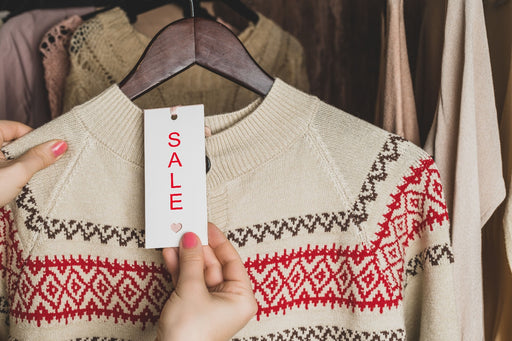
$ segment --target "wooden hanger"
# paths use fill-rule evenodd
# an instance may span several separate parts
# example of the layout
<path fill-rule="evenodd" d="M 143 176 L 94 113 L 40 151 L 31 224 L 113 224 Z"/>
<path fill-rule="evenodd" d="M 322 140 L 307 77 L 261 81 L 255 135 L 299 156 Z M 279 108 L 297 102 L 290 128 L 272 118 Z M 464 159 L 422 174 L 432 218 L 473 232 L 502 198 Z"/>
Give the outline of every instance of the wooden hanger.
<path fill-rule="evenodd" d="M 194 65 L 199 65 L 236 83 L 262 96 L 267 95 L 275 80 L 263 70 L 254 60 L 234 33 L 218 22 L 194 16 L 195 3 L 191 0 L 192 17 L 179 20 L 168 25 L 158 32 L 146 48 L 140 59 L 131 71 L 119 84 L 120 89 L 124 92 L 126 96 L 133 100 Z"/>

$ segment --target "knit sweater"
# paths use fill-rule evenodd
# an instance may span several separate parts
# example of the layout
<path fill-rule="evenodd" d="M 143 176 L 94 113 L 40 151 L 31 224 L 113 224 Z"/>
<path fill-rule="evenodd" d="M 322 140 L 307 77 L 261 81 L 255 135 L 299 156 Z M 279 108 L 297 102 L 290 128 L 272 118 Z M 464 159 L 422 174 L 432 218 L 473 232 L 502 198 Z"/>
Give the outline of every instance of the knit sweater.
<path fill-rule="evenodd" d="M 452 269 L 454 261 L 449 240 L 449 223 L 438 171 L 430 157 L 411 143 L 326 104 L 277 79 L 267 96 L 236 112 L 205 117 L 213 135 L 206 140 L 206 149 L 212 165 L 207 175 L 208 219 L 220 227 L 237 249 L 249 274 L 258 304 L 257 315 L 235 336 L 233 340 L 459 340 L 454 303 Z M 156 325 L 162 306 L 173 288 L 159 250 L 144 249 L 144 189 L 142 112 L 114 84 L 100 95 L 3 148 L 8 158 L 16 158 L 33 145 L 55 138 L 68 140 L 69 150 L 57 163 L 37 173 L 1 214 L 1 304 L 2 332 L 18 340 L 149 340 L 155 337 Z"/>
<path fill-rule="evenodd" d="M 80 25 L 73 35 L 69 51 L 71 65 L 64 93 L 63 108 L 65 112 L 97 95 L 114 83 L 119 83 L 133 68 L 152 38 L 139 32 L 132 26 L 123 10 L 116 8 L 110 11 L 100 14 Z M 226 79 L 198 66 L 193 67 L 169 80 L 157 88 L 135 100 L 136 105 L 145 108 L 154 108 L 201 103 L 205 105 L 206 115 L 233 111 L 248 104 L 258 98 L 256 94 Z M 272 76 L 280 78 L 300 90 L 309 91 L 309 86 L 304 57 L 304 51 L 298 40 L 260 13 L 257 24 L 251 24 L 240 34 L 239 38 L 257 63 Z"/>
<path fill-rule="evenodd" d="M 68 49 L 72 35 L 76 29 L 83 21 L 81 17 L 76 14 L 60 22 L 49 30 L 44 36 L 39 46 L 39 50 L 44 70 L 44 75 L 46 87 L 48 94 L 48 100 L 52 118 L 62 115 L 62 102 L 66 78 L 69 71 L 70 66 Z"/>

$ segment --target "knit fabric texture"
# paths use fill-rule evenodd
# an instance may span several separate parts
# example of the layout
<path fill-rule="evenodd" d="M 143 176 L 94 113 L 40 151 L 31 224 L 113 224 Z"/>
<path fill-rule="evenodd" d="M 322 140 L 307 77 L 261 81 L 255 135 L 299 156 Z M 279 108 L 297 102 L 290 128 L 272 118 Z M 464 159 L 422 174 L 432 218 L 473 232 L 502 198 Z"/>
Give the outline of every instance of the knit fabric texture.
<path fill-rule="evenodd" d="M 206 150 L 213 166 L 207 175 L 208 219 L 220 227 L 237 249 L 249 274 L 258 304 L 257 314 L 233 340 L 458 340 L 459 336 L 455 311 L 452 269 L 454 261 L 449 238 L 449 223 L 438 171 L 432 159 L 415 145 L 324 103 L 277 79 L 267 96 L 236 112 L 206 117 L 206 124 L 213 132 L 206 142 Z M 55 138 L 68 140 L 69 151 L 55 164 L 36 174 L 14 201 L 2 209 L 0 217 L 1 273 L 1 318 L 2 336 L 8 334 L 15 340 L 154 340 L 159 313 L 173 287 L 159 250 L 144 249 L 143 112 L 113 85 L 93 99 L 3 148 L 6 157 L 16 158 L 34 145 Z"/>
<path fill-rule="evenodd" d="M 64 112 L 84 102 L 97 95 L 114 83 L 119 83 L 133 68 L 151 39 L 135 30 L 130 24 L 125 12 L 118 8 L 100 14 L 81 25 L 73 35 L 70 48 L 71 69 L 67 79 L 64 97 Z M 169 80 L 155 89 L 135 100 L 136 105 L 146 108 L 154 108 L 204 103 L 207 115 L 234 111 L 249 104 L 257 98 L 256 94 L 226 79 L 198 66 L 193 67 Z M 295 38 L 283 30 L 272 21 L 260 14 L 256 25 L 251 24 L 238 37 L 258 64 L 271 75 L 282 79 L 291 85 L 307 92 L 309 88 L 303 48 Z"/>
<path fill-rule="evenodd" d="M 52 119 L 62 114 L 62 102 L 64 91 L 65 81 L 68 74 L 70 65 L 68 49 L 72 35 L 76 29 L 83 21 L 80 16 L 75 15 L 64 20 L 50 29 L 44 36 L 39 46 L 44 72 L 45 83 L 48 94 L 48 100 Z"/>

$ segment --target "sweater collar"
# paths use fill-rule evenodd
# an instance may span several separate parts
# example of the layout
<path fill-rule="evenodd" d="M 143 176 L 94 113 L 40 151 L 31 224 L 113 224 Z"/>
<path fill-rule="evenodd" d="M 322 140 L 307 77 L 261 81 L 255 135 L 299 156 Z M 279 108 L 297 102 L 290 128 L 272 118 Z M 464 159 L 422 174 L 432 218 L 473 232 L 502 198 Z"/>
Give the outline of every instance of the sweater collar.
<path fill-rule="evenodd" d="M 206 151 L 213 164 L 208 176 L 208 187 L 211 188 L 249 172 L 287 148 L 294 141 L 305 133 L 318 108 L 319 100 L 296 89 L 277 78 L 267 96 L 254 102 L 241 110 L 230 113 L 205 117 L 205 124 L 212 129 L 212 136 L 206 139 Z M 143 166 L 143 110 L 134 104 L 115 84 L 101 94 L 73 110 L 88 132 L 111 151 L 127 161 Z"/>

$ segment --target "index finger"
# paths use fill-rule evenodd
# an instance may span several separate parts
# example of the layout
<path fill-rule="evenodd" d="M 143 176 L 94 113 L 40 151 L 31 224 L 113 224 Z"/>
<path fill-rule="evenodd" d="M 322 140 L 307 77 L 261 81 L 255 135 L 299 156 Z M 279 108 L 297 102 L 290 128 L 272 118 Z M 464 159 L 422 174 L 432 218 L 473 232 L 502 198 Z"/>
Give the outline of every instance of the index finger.
<path fill-rule="evenodd" d="M 32 130 L 32 128 L 22 123 L 13 121 L 0 120 L 0 146 L 2 146 L 4 142 L 8 142 L 16 139 L 26 134 Z"/>
<path fill-rule="evenodd" d="M 209 244 L 222 266 L 223 277 L 225 281 L 229 281 L 244 282 L 250 289 L 251 285 L 247 272 L 239 255 L 235 248 L 233 246 L 220 230 L 213 224 L 209 223 L 208 230 L 208 236 Z"/>

